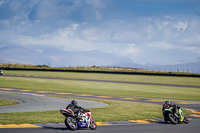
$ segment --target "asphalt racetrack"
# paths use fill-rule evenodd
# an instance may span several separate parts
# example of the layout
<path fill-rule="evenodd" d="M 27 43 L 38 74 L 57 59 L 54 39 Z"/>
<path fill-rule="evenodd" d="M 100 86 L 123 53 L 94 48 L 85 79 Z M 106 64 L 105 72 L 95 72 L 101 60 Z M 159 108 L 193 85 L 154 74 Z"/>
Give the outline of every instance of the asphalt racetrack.
<path fill-rule="evenodd" d="M 18 128 L 0 129 L 0 133 L 64 133 L 68 132 L 77 133 L 199 133 L 200 131 L 200 120 L 198 119 L 199 120 L 194 120 L 190 121 L 190 123 L 186 125 L 187 124 L 178 124 L 176 125 L 159 123 L 151 124 L 146 124 L 128 125 L 121 125 L 103 126 L 98 126 L 96 130 L 84 129 L 77 130 L 75 131 L 71 131 L 65 128 L 42 128 Z"/>
<path fill-rule="evenodd" d="M 196 111 L 189 117 L 190 123 L 188 124 L 179 124 L 175 125 L 171 124 L 167 124 L 163 122 L 163 119 L 157 120 L 157 122 L 149 123 L 133 123 L 125 121 L 123 122 L 110 122 L 113 124 L 107 125 L 98 125 L 97 130 L 84 129 L 80 129 L 72 132 L 74 133 L 84 132 L 105 133 L 200 133 L 200 104 L 181 104 L 181 108 L 188 108 Z M 50 97 L 46 97 L 43 95 L 48 95 L 76 97 L 93 98 L 97 99 L 118 100 L 122 100 L 131 101 L 131 100 L 114 97 L 108 98 L 110 97 L 88 96 L 83 96 L 74 94 L 66 95 L 59 94 L 34 92 L 35 91 L 23 92 L 20 90 L 16 89 L 0 88 L 0 95 L 1 99 L 15 100 L 20 102 L 21 104 L 10 106 L 4 107 L 0 107 L 0 113 L 9 112 L 27 112 L 31 111 L 52 110 L 57 110 L 61 108 L 65 108 L 66 106 L 72 99 L 58 98 Z M 36 133 L 34 132 L 41 133 L 62 133 L 71 132 L 71 131 L 66 128 L 63 123 L 59 124 L 50 123 L 48 124 L 40 125 L 40 127 L 32 128 L 0 128 L 0 133 Z M 95 107 L 94 104 L 102 107 L 107 105 L 103 103 L 93 103 L 93 101 L 79 100 L 79 104 L 84 107 L 88 108 Z M 142 100 L 132 100 L 132 102 L 144 102 L 162 104 L 161 102 Z M 20 110 L 18 106 L 23 106 L 24 110 Z M 38 106 L 41 110 L 36 110 L 34 106 Z M 53 106 L 49 105 L 53 103 Z"/>
<path fill-rule="evenodd" d="M 16 105 L 10 106 L 4 106 L 0 107 L 0 113 L 20 112 L 30 112 L 41 111 L 54 110 L 58 110 L 64 108 L 70 103 L 71 103 L 72 99 L 60 98 L 51 97 L 47 97 L 42 94 L 25 93 L 18 93 L 4 92 L 0 92 L 0 97 L 1 99 L 12 100 L 20 102 L 21 103 Z M 78 104 L 83 107 L 86 108 L 92 108 L 103 107 L 107 106 L 107 104 L 99 102 L 92 101 L 86 100 L 77 100 Z"/>

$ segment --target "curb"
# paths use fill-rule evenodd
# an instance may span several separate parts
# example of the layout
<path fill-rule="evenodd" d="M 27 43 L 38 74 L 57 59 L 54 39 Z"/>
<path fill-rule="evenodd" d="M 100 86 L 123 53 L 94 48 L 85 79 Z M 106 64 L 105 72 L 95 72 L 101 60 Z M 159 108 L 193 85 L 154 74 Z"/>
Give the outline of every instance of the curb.
<path fill-rule="evenodd" d="M 0 124 L 0 128 L 23 128 L 36 127 L 41 127 L 34 124 L 31 124 L 27 123 L 25 124 L 10 124 L 6 125 Z"/>

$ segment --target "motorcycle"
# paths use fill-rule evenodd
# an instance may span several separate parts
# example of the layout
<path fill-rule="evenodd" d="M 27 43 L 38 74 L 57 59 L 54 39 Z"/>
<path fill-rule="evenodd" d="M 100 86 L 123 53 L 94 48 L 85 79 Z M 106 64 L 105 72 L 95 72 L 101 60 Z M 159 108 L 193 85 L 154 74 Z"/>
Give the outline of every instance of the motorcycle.
<path fill-rule="evenodd" d="M 175 107 L 169 109 L 165 109 L 163 110 L 164 120 L 166 122 L 170 121 L 172 124 L 184 123 L 188 124 L 189 122 L 189 121 L 186 116 L 184 116 L 182 109 L 178 106 L 177 105 L 178 113 L 179 114 L 175 113 Z"/>
<path fill-rule="evenodd" d="M 78 120 L 75 116 L 75 113 L 70 109 L 61 109 L 60 112 L 62 114 L 65 116 L 65 124 L 68 129 L 73 130 L 77 130 L 79 128 L 89 128 L 93 130 L 95 130 L 97 127 L 96 122 L 92 119 L 92 115 L 90 111 L 88 110 L 81 110 L 78 112 L 78 116 L 80 116 L 80 117 Z"/>
<path fill-rule="evenodd" d="M 3 72 L 4 71 L 0 70 L 0 76 L 3 76 Z"/>

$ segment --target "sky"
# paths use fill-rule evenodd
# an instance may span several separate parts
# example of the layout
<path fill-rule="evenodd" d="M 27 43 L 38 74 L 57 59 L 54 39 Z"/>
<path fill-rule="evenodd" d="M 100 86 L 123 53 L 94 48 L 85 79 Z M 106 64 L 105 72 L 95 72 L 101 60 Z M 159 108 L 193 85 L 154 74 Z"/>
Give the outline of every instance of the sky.
<path fill-rule="evenodd" d="M 36 48 L 38 51 L 42 51 L 44 47 L 48 47 L 60 49 L 67 51 L 82 51 L 97 50 L 129 58 L 134 62 L 140 64 L 157 64 L 162 65 L 186 63 L 200 60 L 200 0 L 0 0 L 0 47 L 11 45 L 27 46 Z"/>

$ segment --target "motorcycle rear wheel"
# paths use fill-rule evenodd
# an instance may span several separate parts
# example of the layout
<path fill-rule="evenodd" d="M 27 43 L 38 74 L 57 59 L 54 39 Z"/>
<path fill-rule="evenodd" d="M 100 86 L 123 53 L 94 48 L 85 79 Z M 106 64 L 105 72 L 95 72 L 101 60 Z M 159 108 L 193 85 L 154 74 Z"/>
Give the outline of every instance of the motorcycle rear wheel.
<path fill-rule="evenodd" d="M 92 130 L 95 130 L 97 127 L 96 122 L 93 120 L 90 121 L 90 126 L 88 127 Z"/>
<path fill-rule="evenodd" d="M 170 113 L 169 112 L 168 117 L 169 119 L 172 124 L 178 124 L 179 120 L 178 122 L 178 119 L 174 114 Z"/>
<path fill-rule="evenodd" d="M 78 125 L 75 118 L 71 117 L 66 117 L 65 122 L 66 127 L 71 130 L 77 130 L 78 126 Z"/>

